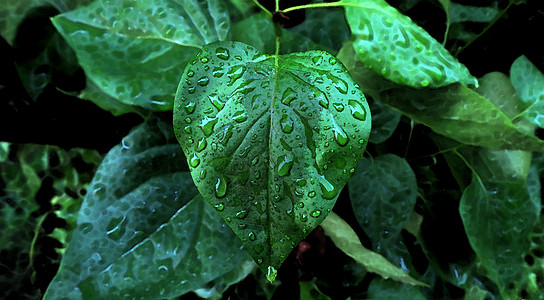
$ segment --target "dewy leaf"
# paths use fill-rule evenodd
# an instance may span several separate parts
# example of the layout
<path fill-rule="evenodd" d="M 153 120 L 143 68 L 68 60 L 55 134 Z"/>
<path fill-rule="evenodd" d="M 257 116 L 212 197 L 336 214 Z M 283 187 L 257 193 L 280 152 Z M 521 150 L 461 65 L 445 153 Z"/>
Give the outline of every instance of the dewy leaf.
<path fill-rule="evenodd" d="M 373 243 L 373 248 L 378 251 L 393 246 L 405 224 L 408 220 L 413 211 L 417 195 L 417 184 L 415 175 L 406 160 L 392 154 L 386 154 L 371 159 L 363 158 L 360 163 L 355 174 L 349 181 L 349 188 L 351 203 L 356 217 L 359 223 Z"/>
<path fill-rule="evenodd" d="M 179 81 L 179 73 L 202 45 L 215 41 L 225 39 L 230 27 L 230 22 L 225 2 L 218 0 L 199 1 L 195 0 L 126 0 L 114 1 L 98 0 L 87 6 L 58 16 L 52 19 L 55 26 L 76 53 L 80 63 L 89 78 L 93 81 L 107 94 L 126 104 L 137 105 L 148 109 L 164 111 L 172 108 L 176 86 Z"/>
<path fill-rule="evenodd" d="M 544 76 L 524 55 L 515 60 L 511 67 L 510 74 L 512 83 L 521 101 L 520 106 L 522 112 L 521 116 L 540 127 L 540 128 L 544 128 Z"/>
<path fill-rule="evenodd" d="M 218 42 L 209 45 L 187 66 L 179 86 L 174 111 L 174 131 L 188 159 L 193 178 L 200 192 L 238 236 L 264 273 L 274 274 L 291 250 L 300 241 L 327 216 L 355 166 L 362 157 L 369 137 L 371 120 L 368 105 L 363 94 L 336 58 L 323 51 L 311 51 L 280 56 L 262 54 L 252 47 L 238 42 Z"/>
<path fill-rule="evenodd" d="M 381 255 L 365 248 L 361 243 L 357 235 L 349 225 L 332 211 L 321 225 L 325 232 L 339 249 L 359 263 L 366 267 L 368 271 L 375 273 L 386 279 L 390 278 L 394 280 L 416 286 L 427 286 L 426 284 L 413 278 L 401 269 L 395 266 Z"/>
<path fill-rule="evenodd" d="M 520 290 L 528 277 L 527 271 L 524 267 L 524 257 L 528 254 L 530 243 L 528 236 L 531 229 L 538 219 L 540 208 L 536 203 L 532 201 L 524 182 L 516 181 L 490 182 L 484 182 L 485 186 L 475 178 L 463 193 L 459 209 L 469 241 L 479 260 L 487 271 L 487 276 L 497 283 L 504 299 L 516 299 L 521 297 Z"/>
<path fill-rule="evenodd" d="M 424 30 L 383 0 L 341 0 L 346 10 L 346 17 L 354 39 L 353 46 L 360 60 L 375 72 L 398 84 L 411 86 L 416 88 L 425 87 L 440 87 L 458 82 L 464 85 L 477 85 L 477 80 L 471 75 L 464 65 L 460 64 L 445 48 Z"/>
<path fill-rule="evenodd" d="M 144 295 L 150 298 L 164 298 L 175 297 L 199 287 L 234 268 L 249 257 L 240 249 L 240 243 L 198 194 L 184 163 L 185 159 L 175 139 L 170 125 L 164 121 L 151 120 L 138 127 L 109 152 L 95 174 L 78 216 L 78 226 L 74 232 L 58 273 L 48 288 L 45 299 L 72 299 L 91 298 L 104 299 L 135 298 Z"/>

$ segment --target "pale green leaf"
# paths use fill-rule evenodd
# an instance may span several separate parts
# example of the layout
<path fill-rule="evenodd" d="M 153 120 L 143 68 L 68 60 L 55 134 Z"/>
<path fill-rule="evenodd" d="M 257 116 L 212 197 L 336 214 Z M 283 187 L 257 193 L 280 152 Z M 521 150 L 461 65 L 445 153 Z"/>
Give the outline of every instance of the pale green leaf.
<path fill-rule="evenodd" d="M 520 99 L 520 107 L 522 111 L 521 116 L 541 128 L 544 128 L 544 76 L 524 55 L 515 60 L 511 67 L 510 74 L 512 83 Z"/>
<path fill-rule="evenodd" d="M 353 46 L 359 59 L 370 69 L 395 83 L 418 88 L 423 87 L 442 87 L 456 82 L 466 85 L 477 85 L 477 80 L 471 75 L 464 65 L 460 64 L 445 48 L 424 30 L 383 0 L 342 0 L 341 4 L 346 8 L 346 18 L 353 35 Z"/>
<path fill-rule="evenodd" d="M 365 248 L 361 243 L 357 235 L 346 222 L 332 211 L 320 226 L 324 229 L 326 235 L 329 236 L 336 246 L 345 253 L 359 263 L 366 267 L 368 271 L 375 273 L 386 279 L 390 278 L 394 280 L 416 286 L 426 286 L 428 285 L 413 278 L 401 269 L 395 266 L 381 255 Z"/>
<path fill-rule="evenodd" d="M 281 56 L 266 56 L 250 46 L 236 42 L 219 42 L 208 45 L 186 68 L 179 86 L 174 113 L 174 131 L 188 159 L 193 178 L 200 192 L 238 236 L 264 273 L 274 273 L 294 247 L 324 219 L 332 208 L 340 191 L 349 178 L 350 172 L 362 157 L 368 140 L 371 119 L 365 97 L 336 58 L 323 51 L 312 51 Z"/>
<path fill-rule="evenodd" d="M 85 7 L 57 16 L 52 19 L 54 25 L 74 50 L 87 76 L 105 93 L 125 104 L 141 106 L 147 109 L 163 111 L 171 109 L 180 73 L 188 61 L 203 45 L 214 41 L 226 39 L 230 26 L 228 11 L 223 1 L 217 0 L 200 1 L 196 0 L 126 0 L 114 1 L 98 0 Z"/>
<path fill-rule="evenodd" d="M 45 299 L 70 299 L 93 298 L 107 299 L 132 298 L 144 295 L 149 298 L 175 297 L 195 289 L 229 271 L 244 261 L 247 257 L 232 233 L 221 221 L 199 195 L 188 172 L 184 172 L 184 156 L 176 142 L 170 124 L 153 119 L 139 126 L 108 153 L 94 176 L 78 216 L 77 226 L 64 256 L 58 273 L 48 288 Z"/>

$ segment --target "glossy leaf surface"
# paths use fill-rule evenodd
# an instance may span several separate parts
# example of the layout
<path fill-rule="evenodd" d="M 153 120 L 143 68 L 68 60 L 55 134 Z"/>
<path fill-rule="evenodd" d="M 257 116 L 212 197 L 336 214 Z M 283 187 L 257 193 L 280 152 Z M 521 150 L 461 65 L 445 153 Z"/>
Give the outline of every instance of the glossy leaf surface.
<path fill-rule="evenodd" d="M 152 120 L 137 128 L 107 154 L 94 177 L 79 213 L 78 222 L 58 273 L 48 288 L 44 299 L 116 298 L 134 298 L 143 295 L 152 298 L 177 296 L 195 289 L 232 269 L 248 258 L 240 248 L 240 243 L 198 194 L 189 173 L 185 172 L 184 157 L 175 140 L 170 125 L 162 121 Z"/>
<path fill-rule="evenodd" d="M 381 255 L 365 248 L 361 243 L 357 235 L 346 222 L 333 212 L 323 222 L 321 226 L 324 230 L 326 235 L 329 236 L 336 246 L 346 254 L 351 257 L 357 262 L 361 264 L 369 271 L 377 274 L 386 279 L 390 278 L 394 280 L 416 286 L 425 286 L 426 284 L 413 278 L 401 269 L 394 265 Z"/>
<path fill-rule="evenodd" d="M 186 68 L 179 86 L 174 111 L 174 131 L 188 159 L 193 178 L 200 192 L 240 238 L 248 251 L 265 273 L 278 268 L 294 246 L 324 219 L 332 208 L 342 188 L 362 156 L 369 136 L 371 119 L 365 97 L 336 58 L 323 51 L 312 51 L 281 56 L 268 56 L 245 44 L 234 42 L 217 42 L 207 46 Z"/>
<path fill-rule="evenodd" d="M 380 101 L 410 117 L 415 121 L 425 124 L 431 128 L 437 133 L 466 144 L 486 147 L 494 149 L 517 149 L 535 151 L 544 151 L 544 142 L 533 135 L 525 132 L 519 127 L 499 108 L 502 104 L 494 102 L 474 91 L 460 85 L 454 85 L 444 88 L 420 90 L 400 87 L 378 76 L 359 62 L 351 43 L 345 43 L 338 56 L 364 91 L 370 95 L 376 100 Z"/>
<path fill-rule="evenodd" d="M 179 74 L 189 60 L 199 49 L 202 45 L 215 41 L 225 39 L 230 27 L 230 22 L 225 4 L 218 0 L 201 1 L 193 0 L 166 0 L 136 1 L 128 0 L 114 1 L 98 0 L 87 6 L 58 16 L 52 19 L 57 29 L 76 52 L 80 63 L 89 78 L 97 84 L 105 93 L 126 104 L 141 106 L 148 109 L 164 111 L 172 108 L 176 86 L 179 81 Z"/>
<path fill-rule="evenodd" d="M 414 208 L 417 195 L 417 185 L 415 175 L 406 160 L 392 154 L 388 154 L 369 159 L 365 158 L 360 162 L 356 172 L 349 182 L 349 190 L 352 207 L 358 222 L 372 241 L 374 249 L 379 251 L 392 248 L 405 224 L 408 220 Z"/>
<path fill-rule="evenodd" d="M 544 76 L 525 56 L 521 56 L 512 63 L 510 72 L 511 80 L 521 101 L 520 106 L 523 117 L 541 128 L 544 128 Z"/>
<path fill-rule="evenodd" d="M 373 71 L 396 83 L 418 88 L 423 87 L 440 87 L 458 82 L 464 85 L 477 85 L 477 80 L 471 75 L 464 65 L 460 64 L 445 48 L 424 30 L 383 0 L 341 0 L 346 10 L 346 18 L 353 35 L 353 46 L 360 60 Z"/>

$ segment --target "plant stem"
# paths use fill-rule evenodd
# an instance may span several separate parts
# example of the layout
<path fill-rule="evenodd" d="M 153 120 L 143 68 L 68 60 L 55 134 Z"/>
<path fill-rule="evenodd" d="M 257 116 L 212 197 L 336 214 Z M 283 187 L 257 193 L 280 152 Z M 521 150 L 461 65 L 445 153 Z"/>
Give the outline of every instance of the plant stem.
<path fill-rule="evenodd" d="M 274 16 L 273 15 L 273 14 L 262 5 L 257 1 L 259 0 L 253 0 L 253 3 L 263 11 L 270 17 Z"/>
<path fill-rule="evenodd" d="M 332 7 L 346 6 L 344 2 L 342 1 L 336 1 L 338 2 L 326 3 L 318 3 L 303 5 L 291 7 L 280 11 L 283 13 L 286 13 L 297 10 L 313 8 Z"/>
<path fill-rule="evenodd" d="M 30 268 L 33 268 L 35 251 L 34 250 L 42 225 L 44 221 L 48 214 L 44 214 L 38 221 L 38 222 L 34 230 L 34 235 L 30 246 L 29 255 L 29 264 Z"/>

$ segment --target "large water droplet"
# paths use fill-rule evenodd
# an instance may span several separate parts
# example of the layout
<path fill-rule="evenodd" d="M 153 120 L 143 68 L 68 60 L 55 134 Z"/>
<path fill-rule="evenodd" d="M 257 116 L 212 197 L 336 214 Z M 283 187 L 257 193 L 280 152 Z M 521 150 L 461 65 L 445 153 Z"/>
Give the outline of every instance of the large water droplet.
<path fill-rule="evenodd" d="M 320 176 L 319 179 L 321 189 L 323 194 L 323 198 L 328 199 L 333 199 L 336 195 L 338 190 L 323 176 Z"/>
<path fill-rule="evenodd" d="M 247 115 L 245 111 L 243 109 L 242 111 L 238 111 L 234 113 L 232 119 L 238 123 L 241 123 L 247 120 Z"/>
<path fill-rule="evenodd" d="M 209 78 L 205 76 L 204 76 L 197 80 L 198 85 L 202 86 L 206 86 L 209 82 Z"/>
<path fill-rule="evenodd" d="M 237 212 L 235 216 L 238 219 L 243 219 L 247 216 L 248 212 L 248 210 L 242 210 L 238 212 Z"/>
<path fill-rule="evenodd" d="M 282 96 L 281 102 L 286 105 L 289 105 L 295 98 L 296 100 L 296 94 L 294 90 L 292 88 L 288 87 L 284 92 Z"/>
<path fill-rule="evenodd" d="M 347 94 L 348 89 L 348 85 L 346 81 L 329 73 L 327 73 L 327 77 L 332 81 L 333 85 L 339 92 L 343 94 Z"/>
<path fill-rule="evenodd" d="M 212 75 L 217 78 L 219 78 L 223 76 L 224 74 L 224 69 L 220 67 L 214 67 L 214 69 L 212 71 Z"/>
<path fill-rule="evenodd" d="M 317 66 L 321 65 L 321 64 L 323 61 L 323 57 L 321 56 L 316 56 L 312 58 L 313 63 Z"/>
<path fill-rule="evenodd" d="M 216 56 L 221 59 L 226 60 L 228 60 L 230 56 L 229 50 L 225 48 L 219 47 L 216 50 Z"/>
<path fill-rule="evenodd" d="M 335 127 L 334 132 L 334 137 L 336 141 L 340 146 L 344 146 L 349 142 L 349 138 L 348 136 L 343 129 L 339 127 Z"/>
<path fill-rule="evenodd" d="M 354 118 L 359 119 L 357 120 L 365 121 L 366 119 L 366 114 L 367 114 L 366 110 L 362 104 L 359 101 L 355 100 L 349 100 L 348 103 L 348 105 Z"/>
<path fill-rule="evenodd" d="M 231 124 L 227 124 L 225 128 L 224 128 L 222 132 L 224 134 L 220 137 L 219 141 L 221 144 L 226 145 L 233 134 L 233 130 L 234 126 Z"/>
<path fill-rule="evenodd" d="M 335 102 L 334 101 L 333 106 L 338 112 L 342 112 L 344 110 L 344 106 L 343 104 L 338 102 Z"/>
<path fill-rule="evenodd" d="M 190 158 L 189 161 L 190 166 L 195 167 L 197 167 L 200 163 L 200 159 L 196 154 L 195 152 Z"/>
<path fill-rule="evenodd" d="M 218 94 L 214 93 L 211 94 L 207 96 L 212 105 L 217 108 L 218 111 L 222 110 L 225 104 L 225 102 L 220 99 Z"/>
<path fill-rule="evenodd" d="M 231 79 L 230 80 L 227 84 L 228 86 L 232 86 L 234 83 L 235 82 L 242 77 L 245 72 L 247 68 L 245 66 L 241 65 L 238 65 L 233 67 L 227 72 L 227 76 Z"/>
<path fill-rule="evenodd" d="M 291 157 L 287 156 L 288 155 L 283 155 L 278 158 L 276 166 L 276 170 L 278 175 L 281 176 L 285 176 L 289 175 L 292 167 L 294 163 Z"/>
<path fill-rule="evenodd" d="M 274 281 L 277 275 L 277 271 L 274 267 L 270 266 L 268 266 L 268 271 L 266 276 L 269 281 L 272 282 Z"/>
<path fill-rule="evenodd" d="M 201 122 L 200 126 L 205 136 L 208 137 L 213 133 L 215 124 L 219 121 L 218 120 L 217 118 L 211 118 L 207 116 L 205 116 Z"/>
<path fill-rule="evenodd" d="M 185 109 L 187 113 L 188 114 L 192 114 L 194 112 L 196 105 L 196 103 L 194 102 L 189 102 L 185 107 Z"/>
<path fill-rule="evenodd" d="M 214 206 L 217 211 L 223 211 L 224 209 L 224 204 L 220 203 L 215 205 Z"/>
<path fill-rule="evenodd" d="M 319 217 L 321 215 L 321 211 L 320 210 L 316 210 L 311 213 L 312 217 L 318 218 L 316 217 Z"/>
<path fill-rule="evenodd" d="M 256 234 L 254 232 L 250 232 L 248 236 L 249 236 L 249 240 L 254 241 L 256 240 Z"/>
<path fill-rule="evenodd" d="M 220 198 L 225 196 L 226 194 L 227 188 L 227 184 L 226 180 L 222 177 L 219 177 L 216 182 L 215 187 L 215 193 L 216 197 Z"/>
<path fill-rule="evenodd" d="M 197 148 L 196 151 L 199 152 L 200 152 L 206 148 L 207 144 L 207 142 L 205 138 L 204 137 L 200 139 L 197 144 Z"/>
<path fill-rule="evenodd" d="M 199 60 L 203 63 L 207 63 L 209 60 L 207 57 L 203 57 Z"/>
<path fill-rule="evenodd" d="M 291 133 L 293 130 L 294 123 L 292 119 L 287 114 L 283 114 L 280 120 L 280 124 L 281 128 L 284 133 Z"/>

